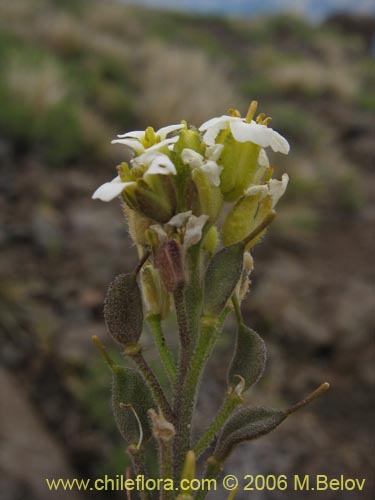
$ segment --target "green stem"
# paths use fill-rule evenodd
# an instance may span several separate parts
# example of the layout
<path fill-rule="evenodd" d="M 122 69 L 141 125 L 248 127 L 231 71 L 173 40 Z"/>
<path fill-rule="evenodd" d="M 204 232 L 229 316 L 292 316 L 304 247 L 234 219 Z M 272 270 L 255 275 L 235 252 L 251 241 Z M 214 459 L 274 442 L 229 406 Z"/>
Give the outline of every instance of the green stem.
<path fill-rule="evenodd" d="M 160 461 L 161 477 L 163 479 L 172 479 L 172 443 L 163 441 L 164 440 L 159 440 Z M 163 488 L 161 492 L 160 499 L 163 500 L 173 500 L 175 494 L 171 491 L 167 491 Z"/>
<path fill-rule="evenodd" d="M 201 437 L 194 447 L 194 451 L 197 457 L 199 457 L 211 443 L 214 438 L 221 429 L 224 424 L 228 418 L 238 406 L 242 403 L 243 399 L 234 392 L 236 391 L 233 391 L 227 395 L 221 408 L 214 420 L 206 431 Z"/>
<path fill-rule="evenodd" d="M 175 407 L 176 415 L 177 429 L 174 447 L 174 475 L 176 479 L 181 475 L 181 470 L 185 455 L 190 448 L 190 439 L 192 418 L 196 400 L 196 396 L 204 366 L 214 346 L 228 310 L 226 309 L 218 319 L 203 317 L 201 323 L 201 330 L 199 340 L 185 377 L 179 397 L 178 403 Z"/>
<path fill-rule="evenodd" d="M 175 383 L 176 377 L 176 367 L 174 361 L 170 352 L 167 346 L 161 324 L 161 316 L 154 314 L 148 314 L 147 321 L 153 334 L 156 346 L 157 346 L 159 353 L 168 375 L 172 383 Z"/>
<path fill-rule="evenodd" d="M 221 463 L 217 461 L 215 457 L 211 456 L 207 461 L 207 465 L 205 474 L 204 479 L 203 481 L 207 479 L 216 479 L 221 472 L 223 467 Z M 203 500 L 205 499 L 207 495 L 209 490 L 199 490 L 195 496 L 195 500 Z M 201 483 L 204 484 L 204 482 Z"/>
<path fill-rule="evenodd" d="M 174 300 L 177 319 L 181 348 L 181 352 L 188 351 L 190 344 L 191 337 L 185 302 L 184 291 L 185 289 L 183 284 L 179 285 L 174 293 Z"/>
<path fill-rule="evenodd" d="M 233 304 L 236 317 L 238 324 L 239 325 L 243 325 L 243 322 L 242 315 L 238 298 L 238 297 L 235 292 L 232 297 L 232 304 Z"/>
<path fill-rule="evenodd" d="M 130 445 L 127 449 L 132 461 L 134 471 L 136 476 L 143 476 L 146 480 L 148 476 L 146 469 L 145 461 L 144 452 L 142 448 L 138 448 L 134 445 Z M 151 500 L 151 493 L 146 489 L 139 492 L 141 500 Z"/>
<path fill-rule="evenodd" d="M 158 405 L 169 422 L 175 423 L 175 416 L 160 384 L 147 362 L 144 358 L 139 346 L 133 351 L 125 349 L 124 354 L 130 357 L 135 363 L 145 379 L 149 386 L 155 400 Z"/>
<path fill-rule="evenodd" d="M 188 269 L 189 278 L 189 282 L 186 286 L 185 293 L 185 299 L 187 318 L 189 326 L 190 337 L 190 353 L 193 354 L 199 334 L 200 323 L 199 323 L 201 314 L 203 297 L 202 284 L 202 257 L 201 244 L 204 238 L 203 234 L 200 243 L 188 249 L 186 261 Z"/>
<path fill-rule="evenodd" d="M 178 371 L 175 387 L 173 409 L 176 416 L 176 434 L 173 446 L 174 468 L 174 478 L 176 481 L 179 477 L 183 461 L 190 444 L 190 430 L 185 424 L 184 417 L 184 403 L 185 399 L 184 388 L 184 383 L 190 359 L 189 355 L 191 335 L 189 337 L 189 326 L 185 304 L 184 288 L 179 287 L 174 294 L 176 312 L 180 338 L 180 347 Z"/>

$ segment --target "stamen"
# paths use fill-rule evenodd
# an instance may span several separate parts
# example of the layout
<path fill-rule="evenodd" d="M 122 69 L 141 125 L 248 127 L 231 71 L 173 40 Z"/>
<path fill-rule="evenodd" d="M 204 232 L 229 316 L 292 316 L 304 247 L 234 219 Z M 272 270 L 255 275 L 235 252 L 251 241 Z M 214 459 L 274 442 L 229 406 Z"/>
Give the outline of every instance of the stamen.
<path fill-rule="evenodd" d="M 256 112 L 258 106 L 258 102 L 254 100 L 254 101 L 251 102 L 246 116 L 246 122 L 249 123 L 251 122 Z"/>
<path fill-rule="evenodd" d="M 233 117 L 239 117 L 241 116 L 240 112 L 236 109 L 231 109 L 233 108 L 229 109 L 228 110 L 228 114 Z"/>
<path fill-rule="evenodd" d="M 261 113 L 257 116 L 256 121 L 258 124 L 262 124 L 264 119 L 266 116 L 266 114 L 265 113 Z"/>
<path fill-rule="evenodd" d="M 262 124 L 268 126 L 269 122 L 270 123 L 272 119 L 272 117 L 267 117 L 267 118 L 263 120 Z"/>

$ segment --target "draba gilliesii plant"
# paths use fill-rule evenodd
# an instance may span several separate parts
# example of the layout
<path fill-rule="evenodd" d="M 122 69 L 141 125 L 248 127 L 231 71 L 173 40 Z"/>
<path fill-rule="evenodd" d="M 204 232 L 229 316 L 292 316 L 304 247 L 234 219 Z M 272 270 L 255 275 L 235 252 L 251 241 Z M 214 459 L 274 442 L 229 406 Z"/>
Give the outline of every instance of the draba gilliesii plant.
<path fill-rule="evenodd" d="M 195 478 L 195 460 L 209 450 L 205 478 L 217 478 L 226 460 L 237 444 L 257 438 L 272 431 L 290 415 L 323 393 L 329 386 L 325 383 L 298 404 L 286 410 L 243 405 L 243 396 L 262 376 L 266 361 L 266 347 L 261 337 L 243 322 L 240 306 L 248 291 L 253 262 L 250 251 L 260 240 L 275 216 L 275 206 L 287 188 L 288 176 L 284 173 L 280 180 L 275 179 L 265 149 L 270 147 L 274 152 L 289 153 L 289 145 L 285 138 L 268 126 L 270 119 L 262 113 L 255 118 L 257 103 L 253 100 L 244 119 L 237 110 L 206 122 L 197 129 L 184 122 L 155 131 L 152 127 L 118 136 L 113 142 L 125 145 L 132 150 L 132 160 L 117 167 L 118 176 L 98 188 L 92 198 L 108 201 L 120 196 L 131 236 L 138 249 L 139 263 L 132 272 L 121 274 L 110 285 L 105 301 L 104 316 L 109 333 L 121 346 L 123 355 L 134 362 L 135 368 L 115 365 L 95 336 L 95 342 L 109 364 L 113 374 L 113 411 L 118 428 L 127 444 L 127 450 L 132 459 L 135 474 L 147 476 L 145 452 L 148 446 L 158 446 L 159 476 L 163 480 L 162 499 L 204 499 L 206 491 L 174 490 L 180 479 Z M 227 385 L 222 406 L 212 423 L 196 442 L 192 442 L 191 429 L 197 395 L 205 365 L 222 330 L 225 319 L 233 310 L 238 324 L 233 357 L 227 371 Z M 148 323 L 170 382 L 169 393 L 162 385 L 144 357 L 140 340 L 145 319 Z M 165 340 L 163 323 L 172 308 L 176 313 L 179 341 L 178 363 Z M 141 498 L 150 498 L 151 494 L 143 490 Z"/>

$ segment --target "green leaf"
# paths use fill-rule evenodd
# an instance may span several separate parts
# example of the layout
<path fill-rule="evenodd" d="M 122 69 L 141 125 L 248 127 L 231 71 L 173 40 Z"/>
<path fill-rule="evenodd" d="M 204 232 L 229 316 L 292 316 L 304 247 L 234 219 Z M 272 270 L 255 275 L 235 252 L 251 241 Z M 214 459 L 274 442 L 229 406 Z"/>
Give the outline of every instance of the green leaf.
<path fill-rule="evenodd" d="M 141 334 L 143 325 L 143 308 L 141 294 L 137 282 L 135 274 L 121 274 L 109 285 L 104 307 L 104 315 L 106 324 L 110 334 L 114 340 L 125 346 L 132 344 L 137 342 Z"/>
<path fill-rule="evenodd" d="M 228 374 L 228 384 L 234 388 L 239 382 L 239 375 L 245 381 L 244 391 L 257 382 L 262 377 L 266 362 L 266 348 L 263 339 L 254 331 L 245 325 L 240 324 L 238 329 L 234 356 Z"/>
<path fill-rule="evenodd" d="M 242 442 L 256 439 L 270 432 L 280 425 L 285 419 L 288 416 L 286 412 L 262 407 L 252 407 L 250 408 L 242 408 L 227 421 L 218 440 L 214 454 L 215 458 L 220 462 L 224 462 L 236 445 Z"/>
<path fill-rule="evenodd" d="M 150 408 L 156 408 L 156 405 L 149 389 L 143 377 L 134 369 L 114 365 L 112 367 L 113 375 L 112 398 L 112 405 L 116 423 L 121 434 L 129 445 L 139 443 L 141 436 L 143 443 L 150 439 L 152 432 L 147 412 Z M 129 405 L 125 407 L 122 405 Z"/>
<path fill-rule="evenodd" d="M 207 269 L 205 277 L 204 296 L 204 305 L 203 309 L 205 315 L 217 316 L 221 313 L 232 294 L 241 276 L 243 265 L 243 260 L 244 246 L 241 242 L 223 249 L 214 255 Z"/>

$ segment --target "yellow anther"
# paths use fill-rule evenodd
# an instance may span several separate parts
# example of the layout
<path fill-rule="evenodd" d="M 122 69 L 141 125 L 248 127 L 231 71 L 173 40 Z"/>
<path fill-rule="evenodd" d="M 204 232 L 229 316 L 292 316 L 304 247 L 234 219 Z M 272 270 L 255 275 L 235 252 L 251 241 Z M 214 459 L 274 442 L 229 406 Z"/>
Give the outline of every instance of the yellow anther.
<path fill-rule="evenodd" d="M 250 104 L 246 117 L 246 122 L 249 123 L 251 122 L 256 112 L 258 106 L 258 102 L 256 101 L 252 101 Z"/>
<path fill-rule="evenodd" d="M 262 123 L 263 123 L 263 125 L 269 126 L 267 125 L 271 122 L 272 118 L 273 117 L 266 117 L 268 118 L 264 119 Z"/>
<path fill-rule="evenodd" d="M 265 113 L 261 113 L 257 116 L 256 121 L 259 125 L 260 124 L 262 123 L 266 116 L 266 114 Z"/>
<path fill-rule="evenodd" d="M 229 115 L 233 117 L 239 117 L 241 116 L 240 112 L 236 109 L 229 109 L 228 112 Z"/>

